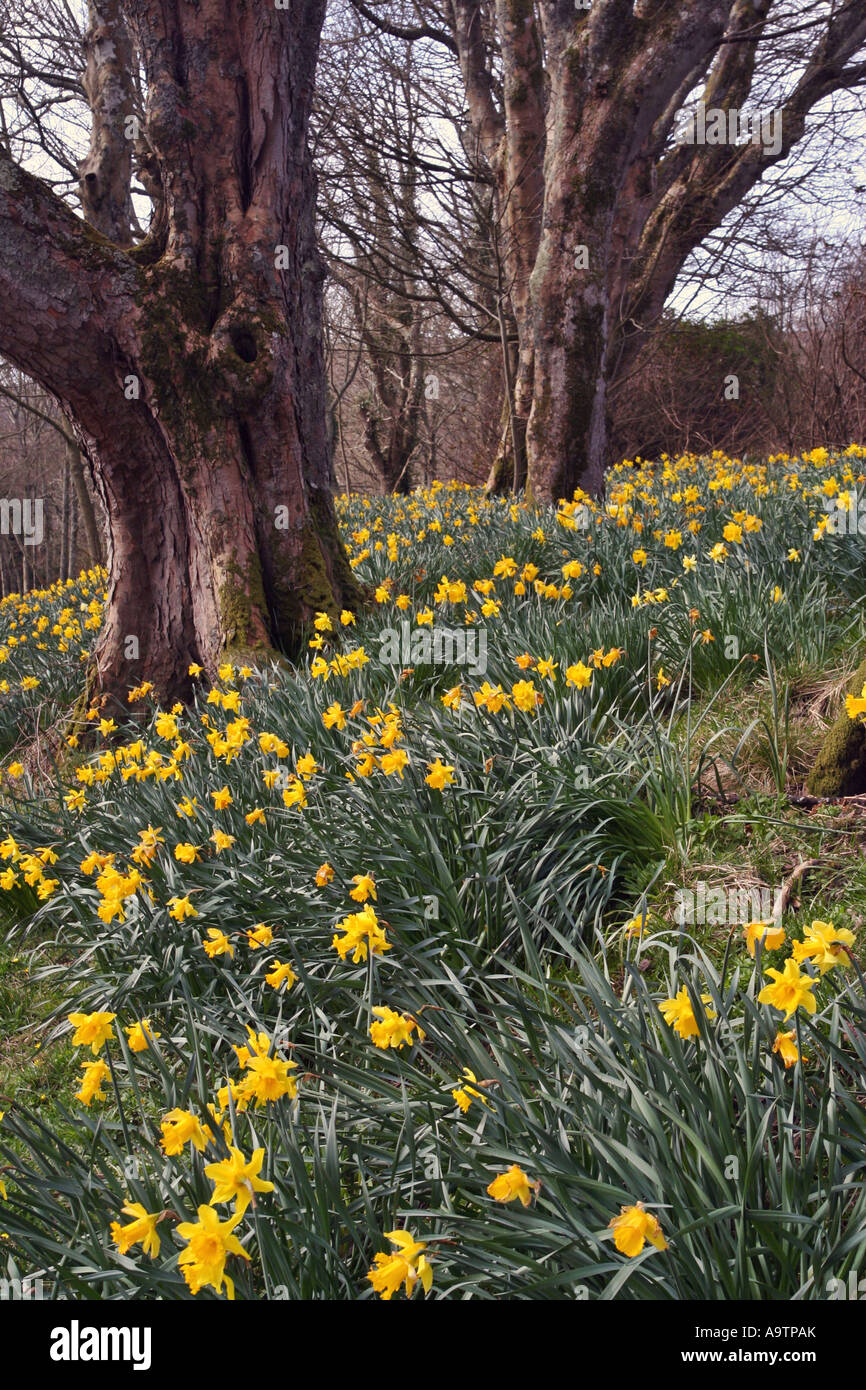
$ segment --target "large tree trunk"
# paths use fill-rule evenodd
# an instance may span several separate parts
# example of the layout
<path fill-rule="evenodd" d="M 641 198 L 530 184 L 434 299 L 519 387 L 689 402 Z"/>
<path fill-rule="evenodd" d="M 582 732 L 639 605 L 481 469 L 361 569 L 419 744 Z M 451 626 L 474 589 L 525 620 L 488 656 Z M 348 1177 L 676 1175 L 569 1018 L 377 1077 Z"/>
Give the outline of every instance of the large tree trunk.
<path fill-rule="evenodd" d="M 110 576 L 106 620 L 96 648 L 96 688 L 118 694 L 147 677 L 166 699 L 188 695 L 191 661 L 212 671 L 225 652 L 265 653 L 297 643 L 301 626 L 314 612 L 348 602 L 356 593 L 333 513 L 320 328 L 322 268 L 316 249 L 313 220 L 314 189 L 307 148 L 307 125 L 324 0 L 293 0 L 290 11 L 248 1 L 126 0 L 123 10 L 144 61 L 148 89 L 147 140 L 160 170 L 164 200 L 158 231 L 133 251 L 123 251 L 82 224 L 41 184 L 0 155 L 0 350 L 57 396 L 81 433 L 108 518 Z"/>
<path fill-rule="evenodd" d="M 624 328 L 637 329 L 633 317 L 623 318 L 634 257 L 652 199 L 640 181 L 669 133 L 671 94 L 695 78 L 724 29 L 724 9 L 695 3 L 680 6 L 675 20 L 667 21 L 665 40 L 647 48 L 647 31 L 628 6 L 611 4 L 579 20 L 553 8 L 545 14 L 550 87 L 544 180 L 545 198 L 541 241 L 530 284 L 535 345 L 534 394 L 528 434 L 531 481 L 536 494 L 549 500 L 569 496 L 577 485 L 589 492 L 600 492 L 608 457 L 608 396 L 616 366 L 621 365 Z M 658 7 L 644 5 L 642 19 Z"/>
<path fill-rule="evenodd" d="M 702 99 L 708 109 L 741 110 L 750 104 L 757 52 L 773 0 L 684 0 L 673 9 L 659 0 L 608 0 L 577 21 L 565 5 L 542 3 L 550 82 L 544 181 L 545 197 L 541 242 L 531 281 L 535 342 L 534 393 L 529 432 L 529 468 L 535 494 L 550 499 L 570 495 L 575 486 L 598 492 L 608 462 L 609 398 L 616 383 L 625 380 L 658 320 L 688 255 L 803 136 L 809 110 L 836 87 L 861 82 L 863 69 L 849 63 L 866 39 L 866 16 L 859 5 L 833 13 L 781 107 L 779 149 L 769 152 L 756 142 L 735 145 L 670 142 L 686 96 L 705 78 Z"/>

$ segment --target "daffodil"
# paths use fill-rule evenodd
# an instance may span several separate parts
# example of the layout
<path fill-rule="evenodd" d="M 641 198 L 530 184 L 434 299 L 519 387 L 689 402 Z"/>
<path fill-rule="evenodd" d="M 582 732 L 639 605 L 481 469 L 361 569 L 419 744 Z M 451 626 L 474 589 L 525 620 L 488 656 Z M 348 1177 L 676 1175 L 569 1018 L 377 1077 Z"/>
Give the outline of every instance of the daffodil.
<path fill-rule="evenodd" d="M 323 712 L 322 719 L 325 727 L 329 729 L 335 727 L 339 730 L 345 729 L 346 725 L 346 715 L 339 703 L 335 702 Z"/>
<path fill-rule="evenodd" d="M 107 1041 L 113 1036 L 113 1023 L 117 1014 L 103 1011 L 98 1011 L 89 1014 L 73 1013 L 68 1015 L 68 1020 L 75 1030 L 72 1039 L 73 1046 L 90 1046 L 94 1055 L 98 1054 Z"/>
<path fill-rule="evenodd" d="M 174 920 L 182 921 L 189 917 L 195 917 L 199 915 L 197 911 L 192 905 L 188 896 L 179 897 L 174 896 L 168 899 L 169 914 Z"/>
<path fill-rule="evenodd" d="M 391 1252 L 378 1252 L 374 1257 L 374 1264 L 366 1277 L 383 1300 L 388 1302 L 403 1285 L 407 1297 L 411 1297 L 419 1282 L 425 1293 L 430 1291 L 433 1278 L 432 1266 L 424 1254 L 426 1243 L 416 1241 L 412 1233 L 406 1230 L 395 1230 L 385 1233 L 385 1237 L 396 1249 Z"/>
<path fill-rule="evenodd" d="M 76 1098 L 80 1100 L 88 1108 L 94 1100 L 103 1101 L 106 1097 L 102 1089 L 103 1084 L 110 1078 L 110 1070 L 108 1066 L 101 1058 L 93 1062 L 82 1064 L 83 1076 L 80 1089 L 76 1094 Z"/>
<path fill-rule="evenodd" d="M 518 1199 L 524 1207 L 529 1207 L 533 1191 L 537 1191 L 540 1184 L 531 1182 L 525 1172 L 518 1165 L 513 1164 L 506 1172 L 498 1175 L 487 1187 L 487 1193 L 498 1202 L 508 1203 Z"/>
<path fill-rule="evenodd" d="M 770 920 L 759 920 L 747 923 L 743 929 L 749 955 L 755 957 L 756 942 L 761 941 L 765 950 L 777 950 L 785 941 L 785 932 L 781 924 Z"/>
<path fill-rule="evenodd" d="M 146 1018 L 124 1029 L 127 1037 L 130 1050 L 136 1054 L 147 1050 L 153 1040 L 159 1039 L 162 1035 L 152 1029 L 150 1019 Z"/>
<path fill-rule="evenodd" d="M 766 973 L 772 977 L 772 982 L 764 987 L 758 995 L 758 1002 L 768 1004 L 782 1011 L 786 1019 L 795 1013 L 798 1008 L 803 1007 L 810 1015 L 816 1011 L 817 1003 L 812 993 L 816 980 L 802 972 L 796 960 L 792 957 L 785 962 L 783 972 L 770 968 Z"/>
<path fill-rule="evenodd" d="M 476 1089 L 476 1085 L 465 1084 L 468 1082 L 477 1083 L 477 1077 L 471 1069 L 464 1067 L 463 1072 L 464 1084 L 451 1092 L 453 1099 L 462 1113 L 466 1113 L 475 1099 L 485 1106 L 489 1104 L 480 1091 Z"/>
<path fill-rule="evenodd" d="M 407 754 L 402 748 L 397 750 L 383 755 L 380 761 L 380 765 L 383 771 L 387 776 L 397 772 L 402 781 L 403 771 L 410 761 Z"/>
<path fill-rule="evenodd" d="M 230 1254 L 250 1259 L 234 1232 L 241 1218 L 237 1215 L 222 1223 L 211 1206 L 203 1205 L 198 1208 L 198 1222 L 182 1222 L 176 1227 L 178 1236 L 189 1244 L 178 1258 L 178 1264 L 191 1291 L 195 1295 L 204 1287 L 212 1287 L 219 1295 L 224 1285 L 229 1299 L 234 1299 L 234 1283 L 225 1272 L 226 1259 Z"/>
<path fill-rule="evenodd" d="M 848 952 L 855 943 L 854 933 L 848 928 L 836 929 L 832 923 L 815 920 L 804 931 L 804 940 L 793 942 L 793 958 L 798 963 L 809 959 L 818 969 L 822 976 L 837 965 L 848 966 L 852 963 Z"/>
<path fill-rule="evenodd" d="M 801 1059 L 796 1040 L 796 1033 L 794 1029 L 787 1032 L 778 1032 L 773 1044 L 773 1053 L 779 1056 L 787 1070 Z"/>
<path fill-rule="evenodd" d="M 683 1039 L 699 1036 L 699 1028 L 691 998 L 687 986 L 682 986 L 675 997 L 664 1000 L 658 1006 L 666 1022 Z M 708 1021 L 716 1019 L 716 1012 L 706 1007 L 705 1016 Z M 705 1006 L 712 1002 L 711 996 L 704 992 L 700 999 Z"/>
<path fill-rule="evenodd" d="M 641 1202 L 635 1205 L 622 1207 L 620 1215 L 610 1220 L 609 1227 L 613 1232 L 616 1248 L 628 1257 L 633 1258 L 639 1255 L 648 1241 L 658 1250 L 662 1251 L 668 1248 L 657 1218 L 644 1210 Z"/>
<path fill-rule="evenodd" d="M 372 875 L 366 873 L 353 875 L 352 881 L 355 886 L 349 893 L 350 898 L 359 903 L 365 903 L 370 897 L 375 901 L 377 897 L 375 883 Z"/>
<path fill-rule="evenodd" d="M 275 959 L 269 971 L 265 976 L 266 983 L 274 989 L 278 989 L 284 984 L 287 992 L 291 989 L 296 981 L 297 977 L 291 965 Z"/>
<path fill-rule="evenodd" d="M 526 713 L 534 712 L 543 698 L 536 690 L 533 681 L 523 681 L 512 684 L 512 698 L 516 708 Z"/>
<path fill-rule="evenodd" d="M 592 670 L 580 661 L 567 667 L 566 672 L 566 683 L 579 689 L 585 689 L 590 685 L 593 675 Z"/>
<path fill-rule="evenodd" d="M 360 913 L 350 914 L 336 924 L 336 930 L 345 933 L 342 937 L 335 934 L 331 943 L 344 961 L 351 951 L 354 963 L 358 963 L 367 959 L 368 950 L 372 955 L 378 955 L 391 948 L 371 904 L 367 903 Z"/>
<path fill-rule="evenodd" d="M 230 1146 L 228 1159 L 208 1164 L 204 1169 L 205 1175 L 215 1184 L 211 1199 L 211 1204 L 235 1200 L 235 1214 L 238 1219 L 243 1215 L 256 1193 L 266 1193 L 274 1191 L 274 1183 L 258 1178 L 264 1159 L 264 1147 L 257 1148 L 247 1161 L 240 1150 Z"/>
<path fill-rule="evenodd" d="M 154 1259 L 158 1256 L 161 1242 L 155 1228 L 163 1218 L 163 1213 L 148 1213 L 142 1203 L 129 1203 L 122 1206 L 122 1212 L 133 1219 L 127 1224 L 122 1226 L 116 1221 L 111 1223 L 110 1229 L 111 1237 L 122 1255 L 126 1254 L 133 1245 L 141 1244 L 143 1253 Z"/>
<path fill-rule="evenodd" d="M 276 1101 L 286 1096 L 293 1100 L 297 1094 L 297 1082 L 289 1073 L 298 1065 L 275 1056 L 257 1056 L 251 1057 L 247 1064 L 245 1076 L 238 1089 L 245 1101 L 255 1100 L 257 1106 Z"/>
<path fill-rule="evenodd" d="M 412 1032 L 417 1030 L 419 1042 L 423 1040 L 425 1035 L 413 1017 L 401 1014 L 389 1007 L 376 1007 L 371 1011 L 377 1020 L 370 1025 L 370 1036 L 375 1046 L 381 1049 L 399 1049 L 412 1043 Z"/>
<path fill-rule="evenodd" d="M 203 1126 L 192 1113 L 177 1106 L 166 1115 L 161 1124 L 162 1137 L 159 1143 L 168 1157 L 180 1155 L 188 1142 L 199 1152 L 203 1152 L 208 1141 L 214 1138 L 209 1126 Z"/>
<path fill-rule="evenodd" d="M 202 942 L 206 954 L 211 958 L 227 954 L 232 959 L 234 955 L 234 947 L 225 933 L 217 928 L 211 927 L 207 933 L 209 939 Z"/>

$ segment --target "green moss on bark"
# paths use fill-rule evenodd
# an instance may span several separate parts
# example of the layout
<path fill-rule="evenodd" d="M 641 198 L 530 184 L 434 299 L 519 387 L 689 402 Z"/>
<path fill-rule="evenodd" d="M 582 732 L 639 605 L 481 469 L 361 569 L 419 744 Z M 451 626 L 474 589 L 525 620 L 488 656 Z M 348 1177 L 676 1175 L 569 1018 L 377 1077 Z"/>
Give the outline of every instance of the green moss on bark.
<path fill-rule="evenodd" d="M 245 570 L 236 564 L 231 565 L 219 596 L 221 629 L 224 647 L 239 647 L 245 650 L 263 650 L 271 645 L 259 635 L 254 637 L 252 633 L 254 611 L 260 615 L 261 625 L 266 632 L 268 628 L 267 610 L 261 566 L 258 556 L 251 554 Z"/>
<path fill-rule="evenodd" d="M 326 612 L 336 625 L 342 606 L 356 610 L 366 602 L 364 592 L 353 574 L 328 497 L 313 492 L 300 540 L 299 557 L 289 571 L 274 571 L 272 590 L 273 606 L 280 634 L 287 649 L 292 653 L 300 646 L 306 626 L 316 612 Z"/>
<path fill-rule="evenodd" d="M 844 706 L 827 732 L 814 766 L 807 780 L 807 788 L 814 796 L 829 797 L 856 795 L 866 792 L 866 725 L 860 720 L 850 720 Z M 859 695 L 866 681 L 866 659 L 858 668 L 848 685 L 847 693 Z"/>
<path fill-rule="evenodd" d="M 162 257 L 163 249 L 159 241 L 155 238 L 148 235 L 139 243 L 127 251 L 128 257 L 139 267 L 146 268 L 156 264 Z"/>
<path fill-rule="evenodd" d="M 205 436 L 213 421 L 213 385 L 203 337 L 207 329 L 207 306 L 205 293 L 198 275 L 185 275 L 176 269 L 159 266 L 145 272 L 139 302 L 144 311 L 143 318 L 141 364 L 143 372 L 152 386 L 160 414 L 181 447 Z M 190 329 L 203 336 L 201 344 L 191 345 Z M 182 467 L 183 460 L 178 449 L 178 464 Z"/>
<path fill-rule="evenodd" d="M 311 500 L 311 518 L 319 542 L 329 560 L 333 581 L 340 604 L 349 607 L 359 607 L 364 601 L 363 591 L 351 567 L 339 529 L 330 495 L 314 493 Z"/>

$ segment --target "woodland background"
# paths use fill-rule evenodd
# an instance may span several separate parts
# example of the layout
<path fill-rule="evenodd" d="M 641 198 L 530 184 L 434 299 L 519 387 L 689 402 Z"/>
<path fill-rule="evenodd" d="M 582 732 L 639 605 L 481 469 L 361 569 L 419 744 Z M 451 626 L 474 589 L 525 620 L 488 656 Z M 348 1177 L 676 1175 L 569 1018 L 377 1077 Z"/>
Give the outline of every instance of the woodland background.
<path fill-rule="evenodd" d="M 503 486 L 492 470 L 504 461 L 510 483 L 508 395 L 514 388 L 516 340 L 507 273 L 507 204 L 478 145 L 455 55 L 434 34 L 439 7 L 425 0 L 330 1 L 320 53 L 311 141 L 318 181 L 318 236 L 327 267 L 324 331 L 334 486 L 340 491 L 403 492 L 441 478 Z M 866 252 L 863 210 L 866 140 L 860 88 L 851 86 L 811 112 L 809 130 L 795 152 L 688 257 L 675 293 L 652 323 L 634 367 L 613 383 L 608 461 L 716 449 L 758 457 L 862 439 L 866 433 Z M 45 499 L 46 544 L 27 547 L 20 535 L 0 535 L 1 595 L 69 577 L 106 556 L 104 518 L 76 438 L 51 395 L 0 358 L 0 496 Z M 0 6 L 0 143 L 74 205 L 92 132 L 84 61 L 92 12 L 64 0 L 5 0 Z M 144 236 L 149 205 L 141 167 L 133 186 L 134 234 Z M 802 38 L 794 33 L 762 61 L 769 92 L 774 62 L 792 62 Z M 725 399 L 724 380 L 732 373 L 739 379 L 739 400 Z M 815 5 L 788 6 L 808 27 Z"/>

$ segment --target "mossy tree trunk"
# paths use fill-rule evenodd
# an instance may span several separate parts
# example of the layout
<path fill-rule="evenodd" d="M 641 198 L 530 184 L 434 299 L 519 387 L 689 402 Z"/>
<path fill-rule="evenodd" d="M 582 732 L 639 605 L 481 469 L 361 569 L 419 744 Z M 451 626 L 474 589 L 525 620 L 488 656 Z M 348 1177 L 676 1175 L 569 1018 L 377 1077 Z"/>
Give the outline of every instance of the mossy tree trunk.
<path fill-rule="evenodd" d="M 844 705 L 826 733 L 823 744 L 807 781 L 807 788 L 813 795 L 823 797 L 839 797 L 866 793 L 866 723 L 861 719 L 850 719 Z M 866 685 L 866 659 L 864 659 L 848 684 L 846 693 L 859 697 Z"/>
<path fill-rule="evenodd" d="M 0 350 L 59 398 L 85 445 L 109 522 L 109 605 L 96 653 L 95 688 L 123 697 L 128 686 L 150 678 L 166 699 L 187 696 L 191 661 L 213 670 L 227 649 L 261 654 L 293 646 L 311 613 L 352 601 L 356 591 L 338 535 L 332 501 L 321 341 L 321 265 L 314 238 L 314 184 L 308 156 L 307 125 L 324 0 L 293 0 L 289 10 L 242 0 L 229 6 L 214 0 L 126 0 L 120 8 L 145 66 L 148 95 L 145 129 L 149 171 L 160 179 L 152 236 L 136 247 L 121 247 L 77 218 L 45 186 L 0 154 Z M 96 109 L 94 123 L 113 120 L 111 111 Z"/>

